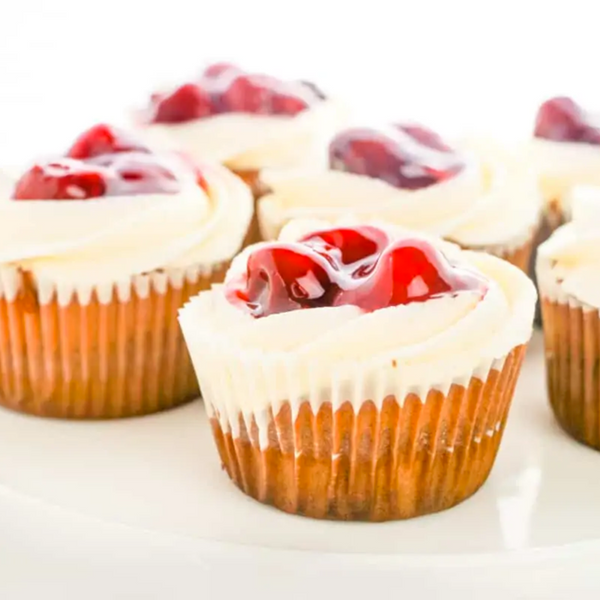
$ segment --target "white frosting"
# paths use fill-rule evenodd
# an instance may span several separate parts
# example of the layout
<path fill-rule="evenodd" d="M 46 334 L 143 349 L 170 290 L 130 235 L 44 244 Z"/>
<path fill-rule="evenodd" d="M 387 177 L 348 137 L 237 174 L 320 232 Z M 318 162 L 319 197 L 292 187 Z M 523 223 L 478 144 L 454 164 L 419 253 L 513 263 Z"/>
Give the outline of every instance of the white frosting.
<path fill-rule="evenodd" d="M 293 117 L 248 114 L 244 113 L 227 113 L 177 124 L 149 124 L 139 131 L 150 144 L 158 147 L 183 150 L 197 160 L 206 160 L 220 162 L 237 171 L 252 171 L 267 168 L 288 167 L 302 161 L 319 150 L 340 126 L 345 117 L 345 111 L 338 101 L 322 100 Z"/>
<path fill-rule="evenodd" d="M 457 175 L 440 183 L 415 191 L 399 189 L 381 180 L 339 171 L 329 170 L 324 163 L 293 170 L 265 171 L 262 178 L 274 192 L 260 199 L 258 208 L 262 234 L 265 239 L 275 239 L 285 223 L 295 218 L 318 218 L 332 221 L 347 213 L 366 220 L 379 219 L 401 226 L 441 236 L 468 247 L 485 248 L 507 251 L 518 247 L 528 240 L 538 224 L 541 200 L 535 179 L 515 161 L 508 160 L 499 153 L 486 152 L 481 160 L 474 154 L 467 155 L 467 167 Z"/>
<path fill-rule="evenodd" d="M 486 254 L 461 251 L 453 245 L 436 242 L 450 255 L 489 278 L 489 289 L 482 299 L 478 293 L 470 292 L 365 313 L 353 306 L 299 310 L 255 319 L 226 300 L 222 285 L 200 294 L 180 312 L 180 320 L 209 410 L 220 417 L 223 427 L 235 427 L 238 412 L 246 418 L 252 415 L 264 425 L 269 406 L 275 414 L 282 401 L 289 400 L 295 413 L 303 401 L 310 402 L 315 413 L 322 402 L 331 401 L 335 409 L 345 401 L 350 401 L 356 409 L 368 398 L 379 407 L 386 396 L 392 393 L 401 403 L 408 392 L 415 392 L 424 400 L 429 389 L 436 388 L 446 392 L 453 383 L 467 384 L 472 375 L 485 379 L 491 368 L 498 369 L 513 348 L 528 341 L 531 335 L 536 294 L 532 282 L 516 268 L 506 262 Z M 244 270 L 250 247 L 234 260 L 230 277 Z M 316 223 L 306 221 L 306 227 L 294 225 L 294 233 L 284 232 L 285 239 L 314 228 Z M 400 230 L 387 227 L 392 236 L 403 235 Z"/>
<path fill-rule="evenodd" d="M 540 187 L 547 202 L 557 202 L 560 210 L 568 217 L 570 213 L 570 192 L 575 186 L 582 185 L 600 186 L 600 146 L 583 143 L 553 141 L 534 137 L 529 143 L 526 150 L 527 158 L 539 177 Z"/>
<path fill-rule="evenodd" d="M 240 248 L 252 216 L 252 196 L 246 185 L 223 166 L 202 164 L 201 168 L 210 190 L 210 195 L 197 185 L 191 173 L 183 173 L 182 191 L 176 194 L 160 194 L 101 198 L 81 201 L 16 201 L 11 199 L 15 172 L 0 178 L 0 265 L 19 267 L 31 272 L 40 287 L 56 287 L 62 297 L 68 297 L 74 291 L 89 290 L 90 286 L 104 286 L 110 288 L 115 284 L 128 283 L 133 276 L 161 269 L 179 272 L 195 266 L 209 269 L 231 259 Z M 10 295 L 15 291 L 7 288 L 9 278 L 4 278 L 3 292 Z"/>
<path fill-rule="evenodd" d="M 573 221 L 561 227 L 538 249 L 537 272 L 541 295 L 553 300 L 565 303 L 579 303 L 587 307 L 600 308 L 600 187 L 583 186 L 574 188 L 571 197 L 573 212 Z"/>

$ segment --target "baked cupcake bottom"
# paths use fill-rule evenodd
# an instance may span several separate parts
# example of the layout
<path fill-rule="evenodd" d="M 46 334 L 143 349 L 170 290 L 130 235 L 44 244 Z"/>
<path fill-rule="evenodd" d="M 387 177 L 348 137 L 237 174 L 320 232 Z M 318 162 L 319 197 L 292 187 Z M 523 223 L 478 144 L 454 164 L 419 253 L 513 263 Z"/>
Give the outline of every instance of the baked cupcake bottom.
<path fill-rule="evenodd" d="M 566 432 L 575 439 L 600 451 L 600 319 L 598 310 L 588 308 L 573 300 L 567 303 L 561 303 L 543 297 L 542 304 L 548 393 L 551 406 L 557 421 Z"/>
<path fill-rule="evenodd" d="M 331 403 L 323 403 L 316 415 L 307 401 L 302 404 L 294 422 L 290 403 L 285 401 L 276 414 L 270 409 L 265 420 L 254 416 L 245 420 L 239 415 L 239 423 L 225 423 L 215 414 L 211 419 L 212 429 L 224 468 L 237 486 L 251 497 L 289 513 L 324 519 L 378 521 L 410 518 L 451 508 L 475 493 L 488 477 L 498 450 L 525 349 L 520 345 L 510 353 L 499 370 L 491 370 L 485 381 L 472 377 L 467 386 L 453 384 L 446 395 L 432 389 L 424 399 L 410 393 L 401 404 L 392 396 L 387 396 L 379 409 L 367 399 L 356 414 L 348 401 L 333 412 Z M 266 423 L 268 444 L 262 443 L 258 423 Z"/>
<path fill-rule="evenodd" d="M 75 294 L 65 300 L 55 290 L 40 292 L 27 273 L 13 267 L 2 267 L 0 274 L 0 406 L 39 416 L 81 419 L 99 419 L 136 416 L 167 409 L 196 398 L 199 394 L 198 384 L 177 320 L 177 311 L 189 298 L 224 277 L 226 264 L 213 268 L 193 268 L 185 271 L 155 272 L 134 277 L 130 282 L 101 292 L 92 288 L 89 298 L 82 299 Z M 14 298 L 6 292 L 10 288 L 19 290 Z"/>

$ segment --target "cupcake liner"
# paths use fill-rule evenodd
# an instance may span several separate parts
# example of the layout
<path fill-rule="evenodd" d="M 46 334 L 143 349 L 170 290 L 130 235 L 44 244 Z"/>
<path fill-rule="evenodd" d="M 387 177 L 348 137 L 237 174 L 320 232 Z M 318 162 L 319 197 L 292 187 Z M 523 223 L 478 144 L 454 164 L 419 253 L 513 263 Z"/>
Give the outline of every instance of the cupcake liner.
<path fill-rule="evenodd" d="M 253 217 L 243 244 L 243 248 L 262 240 L 258 219 L 257 210 L 257 200 L 268 192 L 264 184 L 260 179 L 258 170 L 248 171 L 239 171 L 233 170 L 233 172 L 245 182 L 251 188 L 254 199 L 254 208 Z"/>
<path fill-rule="evenodd" d="M 598 366 L 600 362 L 600 316 L 598 310 L 587 307 L 572 298 L 562 302 L 544 297 L 542 302 L 548 394 L 551 406 L 557 421 L 566 432 L 580 442 L 596 449 L 600 450 L 600 372 Z"/>
<path fill-rule="evenodd" d="M 99 419 L 135 416 L 163 410 L 196 398 L 199 394 L 198 386 L 177 320 L 177 311 L 189 298 L 224 277 L 226 264 L 213 268 L 194 268 L 176 271 L 158 271 L 134 277 L 120 284 L 65 291 L 48 284 L 35 284 L 30 274 L 15 267 L 4 266 L 0 270 L 0 405 L 19 411 L 39 416 L 84 419 Z"/>
<path fill-rule="evenodd" d="M 396 393 L 385 392 L 380 399 L 367 394 L 361 372 L 352 380 L 333 381 L 330 391 L 316 390 L 296 401 L 295 386 L 290 375 L 290 399 L 272 403 L 266 411 L 244 413 L 234 409 L 228 398 L 221 398 L 225 384 L 215 375 L 211 378 L 201 366 L 201 352 L 195 352 L 195 341 L 188 339 L 202 385 L 206 385 L 205 398 L 214 436 L 223 465 L 231 479 L 242 491 L 259 501 L 290 513 L 325 519 L 379 521 L 410 518 L 450 508 L 474 494 L 487 478 L 496 457 L 525 350 L 523 345 L 515 347 L 505 359 L 478 368 L 460 380 L 423 391 L 406 391 L 400 386 Z M 229 365 L 228 370 L 232 375 L 238 370 Z"/>

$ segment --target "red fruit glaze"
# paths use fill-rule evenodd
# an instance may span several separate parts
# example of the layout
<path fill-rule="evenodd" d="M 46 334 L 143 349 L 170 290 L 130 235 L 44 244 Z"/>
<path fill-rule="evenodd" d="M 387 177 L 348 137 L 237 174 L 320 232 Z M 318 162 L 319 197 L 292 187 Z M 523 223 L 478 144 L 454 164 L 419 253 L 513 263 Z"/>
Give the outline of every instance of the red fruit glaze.
<path fill-rule="evenodd" d="M 110 178 L 110 172 L 102 167 L 84 163 L 80 161 L 66 158 L 57 160 L 46 164 L 36 164 L 20 178 L 15 187 L 13 198 L 17 200 L 82 200 L 106 195 L 107 183 Z"/>
<path fill-rule="evenodd" d="M 213 112 L 211 100 L 211 96 L 208 92 L 198 85 L 193 83 L 188 83 L 179 87 L 167 95 L 156 96 L 153 105 L 154 113 L 150 120 L 155 123 L 177 123 L 184 122 L 209 116 Z"/>
<path fill-rule="evenodd" d="M 598 126 L 598 120 L 595 124 L 586 112 L 569 97 L 557 97 L 544 102 L 538 111 L 534 132 L 535 137 L 557 141 L 577 142 L 600 145 L 600 130 Z"/>
<path fill-rule="evenodd" d="M 79 136 L 67 152 L 65 156 L 76 159 L 87 159 L 101 155 L 132 151 L 139 152 L 151 152 L 147 147 L 128 133 L 106 124 L 99 124 L 92 127 Z"/>
<path fill-rule="evenodd" d="M 356 228 L 334 229 L 312 234 L 295 243 L 274 243 L 263 245 L 250 254 L 245 276 L 226 285 L 226 296 L 230 302 L 247 310 L 256 318 L 299 309 L 331 306 L 354 305 L 365 311 L 372 311 L 392 306 L 424 301 L 433 298 L 469 290 L 485 294 L 487 286 L 483 278 L 471 271 L 452 265 L 440 251 L 424 240 L 407 238 L 390 243 L 386 233 L 376 227 L 362 226 Z"/>
<path fill-rule="evenodd" d="M 116 175 L 107 183 L 106 196 L 112 196 L 146 194 L 174 194 L 180 190 L 180 185 L 175 175 L 166 165 L 162 164 L 159 158 L 150 154 L 132 152 L 100 156 L 89 160 L 91 164 L 99 165 L 109 169 Z"/>
<path fill-rule="evenodd" d="M 464 160 L 443 142 L 437 134 L 420 126 L 399 124 L 392 127 L 386 132 L 369 129 L 351 129 L 337 135 L 332 141 L 329 148 L 330 165 L 332 169 L 346 171 L 356 174 L 380 179 L 395 187 L 412 190 L 421 189 L 453 177 L 465 168 Z"/>

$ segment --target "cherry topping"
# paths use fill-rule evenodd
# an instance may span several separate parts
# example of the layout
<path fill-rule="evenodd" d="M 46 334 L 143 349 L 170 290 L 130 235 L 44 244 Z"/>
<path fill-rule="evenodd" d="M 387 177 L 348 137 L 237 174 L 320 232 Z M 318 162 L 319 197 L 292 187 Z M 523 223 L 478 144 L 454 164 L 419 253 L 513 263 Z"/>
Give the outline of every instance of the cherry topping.
<path fill-rule="evenodd" d="M 577 142 L 600 145 L 600 130 L 597 123 L 593 122 L 589 115 L 575 101 L 568 97 L 557 97 L 544 102 L 538 111 L 534 133 L 536 137 L 557 141 L 566 141 Z"/>
<path fill-rule="evenodd" d="M 88 164 L 72 159 L 61 159 L 45 164 L 36 164 L 18 180 L 12 197 L 17 200 L 38 200 L 42 199 L 55 200 L 82 200 L 102 196 L 106 193 L 107 181 L 110 177 L 110 173 L 102 167 Z"/>
<path fill-rule="evenodd" d="M 255 114 L 293 116 L 305 110 L 312 104 L 323 100 L 326 96 L 313 84 L 301 81 L 286 82 L 270 76 L 248 73 L 229 63 L 216 63 L 206 68 L 199 81 L 185 84 L 168 94 L 152 94 L 151 99 L 151 121 L 157 123 L 175 123 L 188 121 L 222 113 L 236 112 Z"/>
<path fill-rule="evenodd" d="M 419 302 L 446 295 L 453 295 L 463 291 L 475 291 L 485 295 L 487 286 L 483 278 L 475 273 L 451 264 L 443 254 L 428 242 L 421 239 L 404 238 L 391 243 L 386 233 L 376 227 L 361 226 L 356 228 L 334 229 L 312 234 L 295 243 L 276 242 L 262 245 L 249 255 L 246 275 L 226 284 L 225 293 L 230 302 L 247 310 L 256 318 L 299 309 L 331 306 L 354 305 L 368 312 L 397 305 Z"/>
<path fill-rule="evenodd" d="M 67 152 L 66 156 L 75 159 L 88 159 L 100 155 L 133 151 L 138 152 L 150 152 L 147 146 L 137 140 L 130 134 L 121 130 L 106 124 L 99 124 L 92 127 L 79 136 Z"/>
<path fill-rule="evenodd" d="M 250 255 L 248 262 L 246 290 L 229 290 L 233 302 L 240 301 L 245 303 L 255 318 L 298 309 L 331 305 L 332 299 L 338 288 L 329 275 L 331 266 L 325 258 L 304 245 L 296 244 L 273 243 L 258 249 Z"/>
<path fill-rule="evenodd" d="M 159 95 L 154 97 L 154 113 L 151 120 L 156 123 L 177 123 L 184 122 L 209 116 L 212 112 L 211 97 L 209 93 L 197 84 L 191 83 L 186 83 L 167 95 Z"/>
<path fill-rule="evenodd" d="M 388 306 L 394 306 L 416 302 L 423 302 L 432 298 L 467 290 L 485 291 L 485 285 L 482 279 L 473 272 L 452 266 L 443 254 L 427 242 L 419 239 L 402 239 L 389 246 L 380 256 L 374 269 L 361 285 L 349 290 L 344 290 L 337 299 L 338 303 L 355 305 L 367 311 L 372 311 Z"/>
<path fill-rule="evenodd" d="M 400 124 L 392 127 L 386 132 L 369 129 L 351 129 L 337 135 L 330 144 L 329 151 L 330 165 L 332 169 L 346 171 L 356 174 L 380 179 L 395 187 L 412 190 L 421 189 L 448 179 L 458 174 L 465 166 L 464 160 L 443 142 L 437 134 L 421 126 Z"/>

